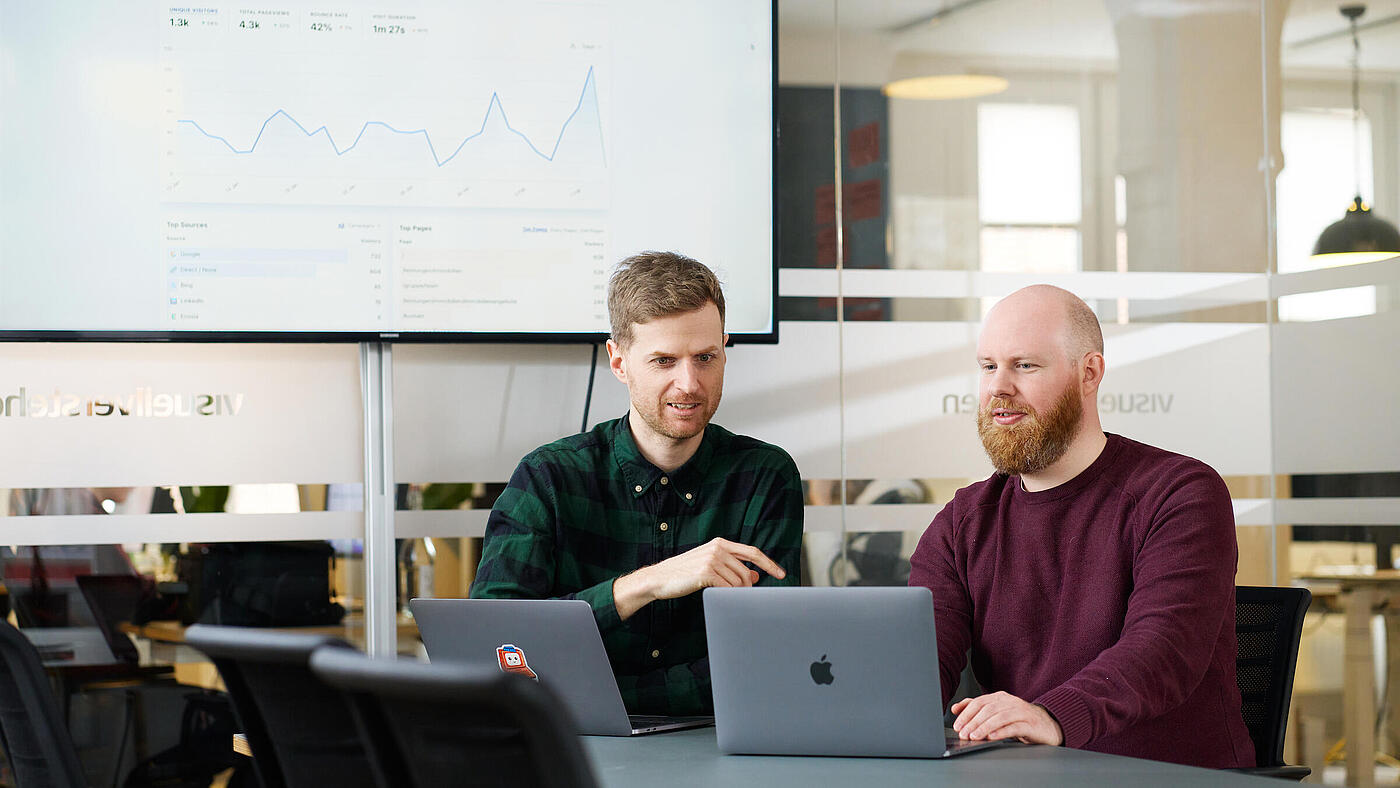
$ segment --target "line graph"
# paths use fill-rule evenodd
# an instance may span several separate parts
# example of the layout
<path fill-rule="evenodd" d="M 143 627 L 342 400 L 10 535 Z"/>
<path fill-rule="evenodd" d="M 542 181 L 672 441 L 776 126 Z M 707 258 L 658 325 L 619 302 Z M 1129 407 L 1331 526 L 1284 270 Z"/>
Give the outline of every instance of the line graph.
<path fill-rule="evenodd" d="M 285 52 L 255 51 L 242 44 L 223 51 L 170 48 L 163 60 L 164 131 L 160 158 L 163 199 L 174 202 L 241 204 L 470 208 L 517 208 L 527 210 L 605 210 L 609 202 L 609 152 L 603 103 L 607 98 L 607 67 L 596 62 L 606 51 L 599 44 L 561 45 L 538 56 L 489 59 L 430 49 L 402 57 L 380 57 L 368 46 L 345 40 L 342 50 L 309 65 L 294 63 Z"/>
<path fill-rule="evenodd" d="M 409 136 L 421 135 L 436 166 L 441 168 L 452 162 L 469 142 L 485 134 L 493 113 L 499 114 L 506 129 L 521 139 L 535 155 L 548 162 L 553 162 L 569 128 L 589 100 L 596 111 L 597 99 L 594 68 L 590 65 L 576 104 L 562 124 L 547 154 L 530 137 L 512 125 L 499 92 L 493 90 L 478 131 L 464 138 L 445 158 L 440 156 L 426 128 L 408 130 L 396 128 L 388 122 L 373 120 L 364 122 L 353 142 L 344 148 L 338 146 L 329 130 L 324 124 L 311 131 L 283 108 L 278 108 L 261 125 L 251 144 L 246 148 L 239 148 L 226 137 L 206 130 L 196 120 L 180 118 L 177 123 L 186 124 L 205 137 L 220 142 L 235 155 L 248 155 L 256 153 L 259 143 L 273 121 L 280 117 L 284 118 L 309 138 L 323 134 L 337 157 L 344 156 L 357 148 L 370 127 L 382 128 L 395 134 Z M 606 154 L 600 117 L 595 110 L 594 115 L 597 121 L 598 149 L 602 164 L 606 167 Z"/>

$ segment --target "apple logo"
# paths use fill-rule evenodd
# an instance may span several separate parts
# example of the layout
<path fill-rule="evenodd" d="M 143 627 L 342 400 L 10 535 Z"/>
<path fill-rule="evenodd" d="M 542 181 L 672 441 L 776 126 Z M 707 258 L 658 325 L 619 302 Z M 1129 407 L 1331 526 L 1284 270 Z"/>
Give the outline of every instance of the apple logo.
<path fill-rule="evenodd" d="M 819 661 L 813 662 L 810 666 L 810 673 L 814 682 L 819 685 L 829 685 L 833 683 L 834 679 L 831 669 L 832 665 L 827 661 L 827 655 L 823 654 Z"/>

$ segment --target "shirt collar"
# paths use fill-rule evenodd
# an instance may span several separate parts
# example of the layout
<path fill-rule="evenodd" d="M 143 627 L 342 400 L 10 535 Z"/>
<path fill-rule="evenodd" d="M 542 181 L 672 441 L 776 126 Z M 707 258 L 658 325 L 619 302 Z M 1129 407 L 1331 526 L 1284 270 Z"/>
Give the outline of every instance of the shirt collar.
<path fill-rule="evenodd" d="M 683 465 L 670 472 L 665 472 L 648 461 L 640 452 L 630 431 L 630 412 L 618 420 L 612 438 L 613 456 L 630 494 L 635 498 L 647 494 L 655 484 L 667 487 L 686 505 L 694 505 L 700 501 L 695 491 L 714 452 L 716 440 L 711 425 L 707 425 L 705 434 L 695 454 Z M 660 483 L 664 477 L 667 483 Z"/>

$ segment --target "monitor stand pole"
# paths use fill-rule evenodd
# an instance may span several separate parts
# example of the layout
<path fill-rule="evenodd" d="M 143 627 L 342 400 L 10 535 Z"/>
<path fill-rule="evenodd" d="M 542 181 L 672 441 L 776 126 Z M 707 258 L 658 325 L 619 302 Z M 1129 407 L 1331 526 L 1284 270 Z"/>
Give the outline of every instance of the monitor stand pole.
<path fill-rule="evenodd" d="M 364 420 L 364 546 L 366 651 L 372 657 L 394 659 L 397 649 L 394 517 L 396 499 L 393 466 L 393 397 L 392 344 L 387 342 L 362 342 L 360 346 L 360 363 Z"/>

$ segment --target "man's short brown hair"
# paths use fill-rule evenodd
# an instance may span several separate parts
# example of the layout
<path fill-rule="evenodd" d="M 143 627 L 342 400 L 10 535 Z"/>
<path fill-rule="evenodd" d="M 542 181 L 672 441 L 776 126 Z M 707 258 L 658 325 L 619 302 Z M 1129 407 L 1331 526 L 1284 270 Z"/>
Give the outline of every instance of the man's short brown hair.
<path fill-rule="evenodd" d="M 628 347 L 633 339 L 632 326 L 658 318 L 695 311 L 712 302 L 716 305 L 723 326 L 725 306 L 720 282 L 709 268 L 692 258 L 673 252 L 646 251 L 629 257 L 619 263 L 610 280 L 608 302 L 612 339 L 621 347 Z"/>

